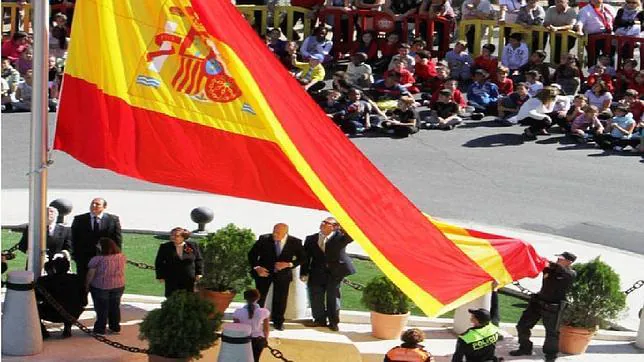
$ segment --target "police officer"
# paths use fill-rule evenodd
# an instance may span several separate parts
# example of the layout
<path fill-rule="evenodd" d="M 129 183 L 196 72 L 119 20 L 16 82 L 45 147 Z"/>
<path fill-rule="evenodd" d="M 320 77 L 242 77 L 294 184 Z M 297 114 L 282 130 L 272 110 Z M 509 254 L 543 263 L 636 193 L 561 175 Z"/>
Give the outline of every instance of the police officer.
<path fill-rule="evenodd" d="M 383 362 L 433 362 L 434 360 L 430 353 L 423 348 L 425 347 L 419 343 L 424 340 L 425 336 L 422 330 L 415 328 L 413 328 L 406 331 L 401 335 L 402 345 L 395 347 L 388 351 Z"/>
<path fill-rule="evenodd" d="M 551 262 L 543 271 L 543 279 L 541 291 L 534 295 L 522 315 L 516 327 L 519 340 L 519 349 L 510 352 L 511 356 L 531 355 L 533 344 L 530 340 L 531 330 L 540 319 L 542 319 L 546 334 L 543 349 L 546 361 L 555 361 L 558 352 L 559 334 L 559 325 L 561 314 L 565 306 L 566 295 L 572 284 L 576 275 L 575 271 L 570 266 L 576 260 L 576 256 L 568 251 L 558 255 L 557 262 Z"/>
<path fill-rule="evenodd" d="M 474 326 L 470 328 L 464 333 L 459 336 L 455 351 L 452 358 L 452 362 L 462 362 L 465 356 L 467 362 L 495 362 L 499 360 L 495 357 L 495 350 L 496 344 L 499 338 L 499 331 L 497 327 L 491 323 L 491 316 L 489 311 L 480 307 L 479 309 L 470 309 L 468 310 L 471 315 L 471 321 Z"/>

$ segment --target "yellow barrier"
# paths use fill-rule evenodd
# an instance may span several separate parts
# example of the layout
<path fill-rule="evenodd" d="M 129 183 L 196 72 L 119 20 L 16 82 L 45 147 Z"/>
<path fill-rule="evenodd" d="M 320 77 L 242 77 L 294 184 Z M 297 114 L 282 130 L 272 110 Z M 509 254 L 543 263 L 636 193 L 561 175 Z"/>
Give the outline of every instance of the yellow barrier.
<path fill-rule="evenodd" d="M 7 3 L 3 2 L 1 5 L 2 11 L 0 15 L 2 16 L 1 21 L 1 30 L 4 35 L 7 31 L 6 30 L 6 26 L 9 25 L 9 34 L 12 35 L 17 31 L 22 30 L 27 32 L 31 32 L 31 4 L 25 4 L 20 6 L 16 3 Z M 20 8 L 24 9 L 21 23 L 18 23 L 18 16 L 21 9 Z M 5 22 L 5 16 L 6 12 L 10 14 L 9 23 Z M 18 28 L 21 24 L 22 29 Z"/>
<path fill-rule="evenodd" d="M 568 53 L 568 46 L 569 36 L 577 39 L 576 43 L 578 58 L 583 61 L 585 58 L 585 51 L 586 37 L 575 32 L 571 31 L 552 31 L 542 26 L 528 26 L 517 24 L 508 24 L 495 20 L 489 20 L 469 19 L 459 21 L 459 40 L 465 40 L 468 27 L 473 26 L 475 32 L 474 36 L 473 57 L 478 56 L 482 47 L 481 42 L 483 39 L 485 27 L 491 27 L 498 30 L 498 41 L 497 43 L 498 57 L 501 58 L 505 44 L 504 29 L 510 29 L 510 33 L 520 33 L 524 34 L 524 40 L 531 53 L 535 48 L 533 42 L 533 33 L 538 33 L 538 49 L 544 49 L 543 38 L 543 34 L 549 34 L 550 61 L 554 61 L 554 56 L 556 49 L 555 35 L 561 35 L 560 50 L 560 54 Z M 487 31 L 487 43 L 493 43 L 494 31 Z"/>
<path fill-rule="evenodd" d="M 302 15 L 304 37 L 308 36 L 311 32 L 311 20 L 309 16 L 311 10 L 306 8 L 290 6 L 274 6 L 273 21 L 272 27 L 279 28 L 283 18 L 285 16 L 287 33 L 285 35 L 288 40 L 293 40 L 293 28 L 295 24 L 295 14 L 298 13 Z M 251 24 L 256 24 L 255 13 L 257 12 L 261 13 L 259 27 L 261 35 L 265 35 L 268 25 L 268 17 L 269 11 L 268 6 L 262 5 L 237 5 L 237 9 L 246 17 Z"/>

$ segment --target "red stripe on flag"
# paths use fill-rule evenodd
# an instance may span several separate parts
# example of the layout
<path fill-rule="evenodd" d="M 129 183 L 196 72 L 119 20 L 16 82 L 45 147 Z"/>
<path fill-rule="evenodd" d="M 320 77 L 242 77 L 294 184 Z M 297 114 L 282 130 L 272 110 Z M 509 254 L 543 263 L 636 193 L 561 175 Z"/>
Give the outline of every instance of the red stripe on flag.
<path fill-rule="evenodd" d="M 184 73 L 187 65 L 187 59 L 184 57 L 182 57 L 181 62 L 180 69 L 176 74 L 171 83 L 173 87 L 178 88 L 177 84 L 180 80 Z"/>
<path fill-rule="evenodd" d="M 66 74 L 64 80 L 65 91 L 61 100 L 54 148 L 68 153 L 89 166 L 109 169 L 122 174 L 154 182 L 232 196 L 317 209 L 323 209 L 322 205 L 276 144 L 266 141 L 227 132 L 171 117 L 161 113 L 132 107 L 122 100 L 105 94 L 93 84 Z M 266 174 L 273 175 L 269 179 Z"/>

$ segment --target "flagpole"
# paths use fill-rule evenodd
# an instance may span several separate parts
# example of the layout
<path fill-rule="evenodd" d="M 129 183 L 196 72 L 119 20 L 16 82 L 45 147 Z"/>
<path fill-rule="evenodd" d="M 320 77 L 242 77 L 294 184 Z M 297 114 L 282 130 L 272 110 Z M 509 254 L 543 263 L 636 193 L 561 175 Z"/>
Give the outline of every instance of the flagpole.
<path fill-rule="evenodd" d="M 47 0 L 33 0 L 32 4 L 33 8 L 33 33 L 34 39 L 33 76 L 31 114 L 29 192 L 29 221 L 28 244 L 28 270 L 33 272 L 36 280 L 40 275 L 43 261 L 46 236 L 46 221 L 47 173 L 48 135 L 48 56 L 49 8 Z"/>

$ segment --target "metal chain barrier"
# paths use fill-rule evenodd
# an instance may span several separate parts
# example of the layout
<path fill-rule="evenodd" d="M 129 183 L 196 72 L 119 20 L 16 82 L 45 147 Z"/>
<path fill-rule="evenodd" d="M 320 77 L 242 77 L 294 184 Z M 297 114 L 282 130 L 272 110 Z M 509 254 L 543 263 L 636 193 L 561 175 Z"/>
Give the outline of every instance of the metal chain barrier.
<path fill-rule="evenodd" d="M 279 359 L 284 362 L 295 362 L 292 360 L 288 360 L 290 359 L 285 358 L 282 352 L 276 348 L 272 347 L 267 343 L 266 347 L 274 358 Z"/>
<path fill-rule="evenodd" d="M 627 295 L 631 294 L 631 293 L 640 288 L 644 286 L 644 280 L 638 280 L 629 288 L 625 291 L 623 292 Z"/>
<path fill-rule="evenodd" d="M 518 288 L 521 293 L 527 295 L 527 296 L 531 296 L 535 294 L 534 292 L 522 286 L 519 282 L 520 281 L 515 281 L 511 284 Z"/>
<path fill-rule="evenodd" d="M 15 253 L 19 248 L 20 242 L 17 243 L 8 249 L 2 250 L 2 254 L 6 259 L 7 260 L 11 260 L 15 258 L 16 257 Z"/>
<path fill-rule="evenodd" d="M 143 262 L 139 262 L 128 260 L 127 259 L 126 263 L 134 266 L 140 269 L 149 270 L 155 270 L 155 266 Z"/>
<path fill-rule="evenodd" d="M 346 285 L 358 291 L 360 291 L 364 289 L 365 287 L 366 286 L 360 283 L 356 282 L 355 282 L 345 278 L 342 282 Z"/>
<path fill-rule="evenodd" d="M 137 353 L 148 354 L 148 350 L 146 349 L 136 347 L 128 346 L 118 342 L 110 340 L 102 335 L 97 334 L 81 323 L 64 309 L 53 297 L 48 291 L 38 284 L 35 284 L 35 288 L 44 298 L 46 302 L 50 305 L 68 322 L 76 326 L 83 332 L 89 335 L 98 341 L 119 349 L 133 353 Z"/>

